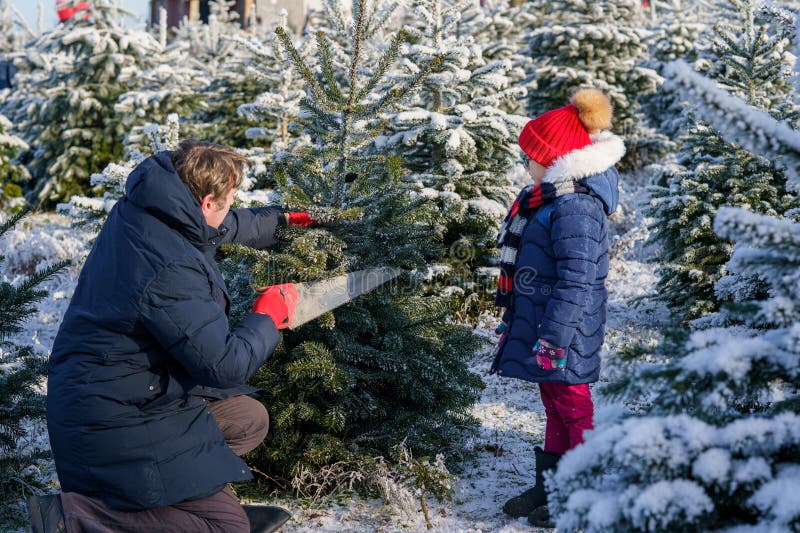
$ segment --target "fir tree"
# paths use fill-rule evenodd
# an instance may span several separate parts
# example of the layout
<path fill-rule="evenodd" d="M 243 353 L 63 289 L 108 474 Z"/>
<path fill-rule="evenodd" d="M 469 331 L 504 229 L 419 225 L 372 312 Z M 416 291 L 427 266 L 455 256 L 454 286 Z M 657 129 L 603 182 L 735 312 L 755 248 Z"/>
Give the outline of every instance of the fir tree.
<path fill-rule="evenodd" d="M 645 364 L 614 388 L 621 398 L 648 398 L 644 412 L 629 418 L 601 423 L 583 446 L 563 458 L 553 482 L 556 491 L 552 499 L 560 529 L 594 531 L 796 531 L 800 525 L 800 507 L 793 503 L 800 478 L 800 290 L 800 224 L 738 208 L 721 207 L 713 224 L 720 237 L 737 243 L 727 267 L 741 282 L 735 288 L 730 279 L 720 280 L 717 288 L 727 301 L 722 314 L 727 325 L 694 332 L 681 351 L 670 354 L 666 362 Z"/>
<path fill-rule="evenodd" d="M 718 10 L 712 12 L 701 2 L 692 2 L 684 0 L 674 0 L 667 2 L 657 2 L 653 0 L 650 4 L 650 13 L 648 17 L 650 34 L 647 41 L 650 51 L 649 64 L 662 76 L 666 64 L 677 59 L 693 62 L 707 52 L 708 40 L 701 37 L 702 33 L 708 31 L 708 25 L 705 21 L 718 16 Z M 652 94 L 644 95 L 639 99 L 649 123 L 655 125 L 657 131 L 671 139 L 676 139 L 685 133 L 687 103 L 672 92 L 660 90 Z"/>
<path fill-rule="evenodd" d="M 578 88 L 588 86 L 596 88 L 607 94 L 614 107 L 614 129 L 624 135 L 629 148 L 625 161 L 629 163 L 648 160 L 664 151 L 668 144 L 643 122 L 638 99 L 644 95 L 655 93 L 662 81 L 654 70 L 645 66 L 648 56 L 647 41 L 651 35 L 644 27 L 644 19 L 640 2 L 636 0 L 616 0 L 608 2 L 588 2 L 584 0 L 569 0 L 565 2 L 541 2 L 541 21 L 529 35 L 530 52 L 534 62 L 533 81 L 528 93 L 528 111 L 531 116 L 537 116 L 551 109 L 565 105 L 570 95 Z"/>
<path fill-rule="evenodd" d="M 300 102 L 305 93 L 301 88 L 302 81 L 294 69 L 286 69 L 286 59 L 276 36 L 265 44 L 253 39 L 238 39 L 239 45 L 249 49 L 250 55 L 246 68 L 246 75 L 260 92 L 252 101 L 240 104 L 236 111 L 249 126 L 245 132 L 245 136 L 271 148 L 271 153 L 280 152 L 288 149 L 293 138 L 297 138 L 290 127 L 300 114 Z M 298 53 L 306 62 L 309 58 L 311 39 L 303 39 L 298 48 Z M 281 27 L 286 27 L 286 17 L 284 12 Z"/>
<path fill-rule="evenodd" d="M 521 61 L 515 61 L 512 53 L 491 46 L 484 32 L 485 26 L 501 22 L 481 12 L 483 8 L 464 0 L 417 0 L 413 6 L 414 20 L 406 24 L 412 42 L 402 49 L 401 69 L 393 75 L 396 79 L 407 80 L 417 75 L 421 67 L 438 57 L 442 61 L 423 82 L 420 89 L 400 111 L 392 110 L 385 114 L 386 132 L 375 140 L 376 151 L 388 150 L 402 158 L 408 171 L 406 179 L 417 186 L 421 194 L 433 198 L 444 215 L 446 255 L 437 260 L 453 270 L 437 281 L 446 285 L 472 280 L 475 269 L 489 264 L 495 252 L 496 231 L 515 192 L 508 177 L 518 159 L 516 137 L 525 121 L 524 117 L 510 114 L 503 110 L 525 95 L 525 90 L 514 73 Z M 485 56 L 484 52 L 496 55 L 496 60 Z"/>
<path fill-rule="evenodd" d="M 246 116 L 241 115 L 237 110 L 242 106 L 255 100 L 259 94 L 275 91 L 276 85 L 272 84 L 273 79 L 258 78 L 254 76 L 251 66 L 257 60 L 247 46 L 242 46 L 241 42 L 249 38 L 258 43 L 262 40 L 260 35 L 246 35 L 238 20 L 238 15 L 233 8 L 235 2 L 231 0 L 223 0 L 210 3 L 207 45 L 201 55 L 208 58 L 204 63 L 209 74 L 210 82 L 204 93 L 205 106 L 199 110 L 196 120 L 202 125 L 203 130 L 202 137 L 212 142 L 244 148 L 252 146 L 263 146 L 267 144 L 246 134 L 252 124 Z"/>
<path fill-rule="evenodd" d="M 714 15 L 701 3 L 682 0 L 673 0 L 665 2 L 650 1 L 649 26 L 653 33 L 649 40 L 653 48 L 650 54 L 650 60 L 664 63 L 677 59 L 682 59 L 686 61 L 695 61 L 699 55 L 698 42 L 701 33 L 708 27 L 703 21 Z"/>
<path fill-rule="evenodd" d="M 147 33 L 124 28 L 121 21 L 125 14 L 113 0 L 95 0 L 92 7 L 90 21 L 77 16 L 40 37 L 28 46 L 17 78 L 19 88 L 11 94 L 5 105 L 6 113 L 31 147 L 26 157 L 27 165 L 33 177 L 33 196 L 39 201 L 51 203 L 88 190 L 89 176 L 121 156 L 124 130 L 120 118 L 113 110 L 117 97 L 127 90 L 127 81 L 135 78 L 140 69 L 145 67 L 158 50 L 157 42 Z"/>
<path fill-rule="evenodd" d="M 44 420 L 45 402 L 40 386 L 47 369 L 47 360 L 28 346 L 20 346 L 12 342 L 12 336 L 22 331 L 24 323 L 35 311 L 35 303 L 44 297 L 46 292 L 36 287 L 65 268 L 68 263 L 58 263 L 35 273 L 13 284 L 5 281 L 0 282 L 0 514 L 4 519 L 22 521 L 27 517 L 21 515 L 17 502 L 36 489 L 41 488 L 32 469 L 45 455 L 40 451 L 19 447 L 19 441 L 26 433 L 25 424 Z M 24 209 L 0 226 L 0 239 L 29 212 Z"/>
<path fill-rule="evenodd" d="M 175 150 L 181 141 L 179 117 L 174 114 L 167 117 L 165 124 L 161 126 L 151 123 L 142 128 L 142 132 L 149 140 L 149 148 L 143 152 L 136 149 L 131 150 L 126 161 L 118 163 L 110 163 L 102 171 L 91 176 L 91 185 L 95 191 L 102 193 L 102 196 L 89 197 L 77 195 L 72 196 L 69 202 L 57 205 L 57 210 L 61 213 L 72 218 L 75 226 L 86 227 L 95 231 L 99 231 L 117 200 L 125 194 L 125 187 L 129 174 L 148 156 L 167 150 Z"/>
<path fill-rule="evenodd" d="M 12 125 L 10 121 L 0 114 L 0 174 L 4 177 L 0 185 L 0 210 L 15 209 L 22 201 L 22 191 L 20 184 L 25 182 L 30 178 L 26 168 L 17 162 L 16 158 L 20 152 L 28 149 L 28 145 L 20 138 L 11 134 Z"/>
<path fill-rule="evenodd" d="M 664 172 L 653 190 L 651 212 L 654 217 L 652 242 L 661 245 L 660 259 L 665 263 L 659 268 L 660 278 L 658 288 L 659 297 L 666 301 L 679 319 L 693 319 L 717 310 L 718 302 L 714 294 L 714 285 L 724 272 L 723 268 L 730 256 L 731 245 L 713 233 L 712 222 L 721 205 L 747 206 L 755 212 L 778 215 L 799 206 L 797 195 L 787 192 L 786 178 L 773 162 L 727 142 L 715 131 L 704 124 L 698 123 L 687 133 L 678 163 L 684 167 Z M 748 105 L 775 114 L 777 118 L 793 118 L 793 91 L 785 82 L 789 66 L 780 50 L 785 47 L 786 30 L 768 33 L 766 24 L 756 25 L 757 2 L 735 0 L 745 32 L 740 33 L 731 26 L 719 26 L 713 46 L 714 53 L 726 69 L 716 69 L 720 86 L 742 97 Z"/>
<path fill-rule="evenodd" d="M 188 57 L 186 48 L 181 44 L 176 44 L 167 50 L 159 58 L 159 64 L 136 75 L 136 88 L 121 94 L 114 108 L 118 118 L 127 132 L 124 138 L 125 151 L 137 150 L 146 151 L 150 144 L 150 136 L 144 131 L 151 120 L 162 124 L 171 115 L 185 117 L 184 126 L 188 137 L 203 138 L 200 120 L 194 118 L 196 112 L 205 106 L 204 93 L 210 83 L 208 74 L 205 69 Z"/>
<path fill-rule="evenodd" d="M 467 369 L 466 360 L 476 347 L 476 339 L 467 328 L 449 322 L 447 301 L 418 295 L 413 275 L 406 273 L 404 285 L 393 284 L 363 296 L 293 333 L 285 334 L 281 346 L 252 381 L 270 393 L 266 403 L 276 427 L 273 437 L 251 457 L 258 469 L 277 479 L 291 479 L 342 461 L 357 470 L 359 462 L 379 454 L 389 457 L 392 447 L 402 441 L 419 456 L 441 451 L 451 457 L 461 454 L 460 438 L 475 425 L 468 409 L 478 396 L 482 381 Z M 366 153 L 365 148 L 380 126 L 380 113 L 417 89 L 436 63 L 423 65 L 417 76 L 402 84 L 377 90 L 398 53 L 405 35 L 396 34 L 375 63 L 364 60 L 373 54 L 365 37 L 374 22 L 375 4 L 360 0 L 354 2 L 352 23 L 344 23 L 350 41 L 347 71 L 337 74 L 331 55 L 332 43 L 325 31 L 316 33 L 319 72 L 312 72 L 282 28 L 276 30 L 289 59 L 307 86 L 300 119 L 312 142 L 309 146 L 275 156 L 282 200 L 288 208 L 309 210 L 322 224 L 316 228 L 289 232 L 281 246 L 267 252 L 237 250 L 247 257 L 248 271 L 244 276 L 237 258 L 223 264 L 230 280 L 229 286 L 242 302 L 251 302 L 253 284 L 314 280 L 353 270 L 383 265 L 418 270 L 438 247 L 437 212 L 424 196 L 415 195 L 401 180 L 402 163 L 394 157 Z"/>
<path fill-rule="evenodd" d="M 9 0 L 0 0 L 0 60 L 9 52 L 18 51 L 23 47 L 23 43 L 26 36 L 25 32 L 27 31 L 29 37 L 35 37 L 32 31 L 19 16 L 18 12 L 11 4 Z"/>

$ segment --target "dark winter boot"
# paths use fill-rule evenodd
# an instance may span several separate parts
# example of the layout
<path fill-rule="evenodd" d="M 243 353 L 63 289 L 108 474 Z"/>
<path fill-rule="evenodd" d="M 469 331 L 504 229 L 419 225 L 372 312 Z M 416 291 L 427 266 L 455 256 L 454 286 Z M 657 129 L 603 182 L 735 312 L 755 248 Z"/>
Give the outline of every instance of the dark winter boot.
<path fill-rule="evenodd" d="M 535 447 L 536 467 L 536 483 L 534 487 L 527 490 L 518 496 L 510 499 L 504 504 L 503 511 L 507 514 L 516 518 L 526 516 L 539 507 L 546 505 L 547 501 L 547 496 L 544 484 L 544 473 L 555 468 L 561 456 L 556 454 L 547 453 L 540 447 Z"/>
<path fill-rule="evenodd" d="M 536 527 L 543 528 L 554 528 L 555 524 L 551 522 L 550 517 L 549 510 L 546 504 L 535 509 L 529 514 L 527 519 L 530 524 Z"/>
<path fill-rule="evenodd" d="M 65 519 L 59 494 L 39 495 L 30 496 L 27 500 L 31 523 L 32 529 L 34 533 L 66 533 Z"/>
<path fill-rule="evenodd" d="M 251 533 L 270 533 L 277 530 L 286 522 L 291 518 L 291 514 L 286 510 L 280 507 L 274 506 L 246 505 L 241 505 L 250 521 Z"/>

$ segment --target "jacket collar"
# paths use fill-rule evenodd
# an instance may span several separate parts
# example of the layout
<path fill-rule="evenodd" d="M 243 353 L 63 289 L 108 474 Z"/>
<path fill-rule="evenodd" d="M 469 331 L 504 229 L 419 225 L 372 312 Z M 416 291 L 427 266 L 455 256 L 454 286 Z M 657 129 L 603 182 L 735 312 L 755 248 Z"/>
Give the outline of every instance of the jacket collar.
<path fill-rule="evenodd" d="M 143 161 L 131 174 L 126 183 L 126 195 L 129 201 L 146 210 L 163 222 L 180 233 L 196 247 L 205 252 L 214 248 L 219 239 L 228 229 L 222 226 L 218 229 L 210 227 L 206 222 L 199 204 L 186 185 L 179 177 L 172 163 L 172 152 L 161 152 Z"/>
<path fill-rule="evenodd" d="M 569 180 L 577 180 L 601 173 L 612 167 L 622 159 L 626 150 L 623 140 L 618 136 L 608 131 L 602 131 L 591 136 L 592 144 L 580 149 L 572 151 L 557 159 L 547 170 L 542 182 L 556 183 Z"/>

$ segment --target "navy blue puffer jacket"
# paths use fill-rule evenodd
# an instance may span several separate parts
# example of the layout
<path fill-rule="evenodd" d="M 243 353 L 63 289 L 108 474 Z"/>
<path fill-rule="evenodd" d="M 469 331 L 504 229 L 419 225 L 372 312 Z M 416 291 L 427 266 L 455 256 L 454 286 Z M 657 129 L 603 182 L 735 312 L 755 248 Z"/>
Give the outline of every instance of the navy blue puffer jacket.
<path fill-rule="evenodd" d="M 222 397 L 254 391 L 244 384 L 269 357 L 279 341 L 279 334 L 270 317 L 252 313 L 231 330 L 228 323 L 229 295 L 213 257 L 221 242 L 237 242 L 261 249 L 274 243 L 281 212 L 270 208 L 232 210 L 218 230 L 206 225 L 200 206 L 175 171 L 168 151 L 144 160 L 128 177 L 125 196 L 113 207 L 82 270 L 78 284 L 56 338 L 49 364 L 47 417 L 50 441 L 62 489 L 98 498 L 117 510 L 142 510 L 209 496 L 229 483 L 252 477 L 244 462 L 231 451 L 201 396 Z"/>
<path fill-rule="evenodd" d="M 492 365 L 492 373 L 534 382 L 564 382 L 570 384 L 592 383 L 598 379 L 600 367 L 600 353 L 604 338 L 607 294 L 605 282 L 608 271 L 608 216 L 615 211 L 618 201 L 618 174 L 614 166 L 625 153 L 624 142 L 607 131 L 593 136 L 593 144 L 565 155 L 549 168 L 544 181 L 576 180 L 590 190 L 590 194 L 574 193 L 561 196 L 533 211 L 522 234 L 517 256 L 512 304 L 505 312 L 503 320 L 507 325 L 506 334 Z M 538 366 L 533 348 L 539 338 L 566 349 L 567 369 L 544 370 Z"/>

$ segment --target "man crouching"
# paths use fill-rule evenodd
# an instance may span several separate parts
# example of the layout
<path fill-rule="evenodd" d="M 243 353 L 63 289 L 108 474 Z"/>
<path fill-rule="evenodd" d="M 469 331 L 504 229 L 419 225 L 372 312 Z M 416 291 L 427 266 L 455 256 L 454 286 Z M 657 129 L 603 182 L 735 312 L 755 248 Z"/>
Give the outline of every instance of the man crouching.
<path fill-rule="evenodd" d="M 127 179 L 126 193 L 112 209 L 81 272 L 75 292 L 55 340 L 48 372 L 47 427 L 63 494 L 40 498 L 31 503 L 34 528 L 57 532 L 60 517 L 67 531 L 189 531 L 250 532 L 249 518 L 226 483 L 251 479 L 250 470 L 239 456 L 257 447 L 267 435 L 269 415 L 261 403 L 247 395 L 257 390 L 244 384 L 271 355 L 280 340 L 278 329 L 288 326 L 296 303 L 275 290 L 259 295 L 252 312 L 231 330 L 229 324 L 230 298 L 213 256 L 223 242 L 234 242 L 261 249 L 276 243 L 275 228 L 287 222 L 286 214 L 274 208 L 230 209 L 235 192 L 242 182 L 246 159 L 228 147 L 187 140 L 175 151 L 160 153 L 142 162 Z"/>

